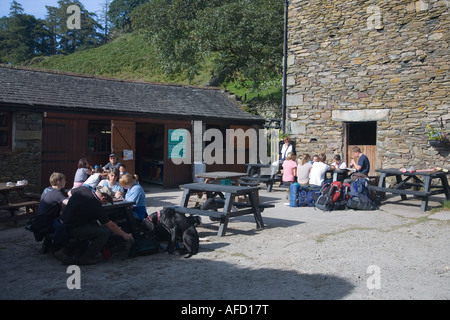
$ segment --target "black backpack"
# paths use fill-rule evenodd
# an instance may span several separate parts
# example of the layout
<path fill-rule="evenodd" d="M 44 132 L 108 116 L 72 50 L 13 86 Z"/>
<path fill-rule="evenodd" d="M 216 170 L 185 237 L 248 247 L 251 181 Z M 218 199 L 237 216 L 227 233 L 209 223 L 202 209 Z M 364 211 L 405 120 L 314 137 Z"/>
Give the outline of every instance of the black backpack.
<path fill-rule="evenodd" d="M 323 211 L 331 211 L 336 209 L 340 207 L 341 195 L 341 191 L 342 187 L 340 181 L 336 181 L 331 183 L 326 183 L 321 187 L 320 195 L 316 201 L 315 207 Z"/>

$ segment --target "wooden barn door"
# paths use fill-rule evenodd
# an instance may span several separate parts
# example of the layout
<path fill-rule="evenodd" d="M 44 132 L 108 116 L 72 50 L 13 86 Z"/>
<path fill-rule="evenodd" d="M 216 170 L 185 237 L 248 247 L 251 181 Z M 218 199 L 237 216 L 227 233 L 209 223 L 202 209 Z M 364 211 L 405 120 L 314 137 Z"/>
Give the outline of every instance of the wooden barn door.
<path fill-rule="evenodd" d="M 49 185 L 49 177 L 54 172 L 65 173 L 67 182 L 66 187 L 68 189 L 72 188 L 74 176 L 78 166 L 79 159 L 85 155 L 87 136 L 86 138 L 87 128 L 87 121 L 81 121 L 77 119 L 54 118 L 50 117 L 44 118 L 42 138 L 43 139 L 42 152 L 41 181 L 41 190 Z"/>
<path fill-rule="evenodd" d="M 135 171 L 135 162 L 136 146 L 135 148 L 136 140 L 135 138 L 136 134 L 136 125 L 134 121 L 127 121 L 111 120 L 111 147 L 112 153 L 115 153 L 118 158 L 118 161 L 125 164 L 128 172 L 134 175 Z"/>

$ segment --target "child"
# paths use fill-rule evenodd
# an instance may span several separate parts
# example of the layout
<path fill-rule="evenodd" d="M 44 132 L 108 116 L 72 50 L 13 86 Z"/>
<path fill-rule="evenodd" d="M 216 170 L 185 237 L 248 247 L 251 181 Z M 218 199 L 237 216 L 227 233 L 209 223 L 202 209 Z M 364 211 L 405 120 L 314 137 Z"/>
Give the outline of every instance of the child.
<path fill-rule="evenodd" d="M 146 209 L 145 192 L 138 182 L 137 180 L 137 176 L 133 176 L 128 173 L 119 178 L 119 182 L 122 187 L 127 190 L 125 197 L 125 201 L 129 201 L 137 203 L 133 207 L 133 215 L 138 219 L 142 221 L 146 217 L 148 216 Z"/>
<path fill-rule="evenodd" d="M 311 169 L 310 174 L 310 179 L 309 184 L 310 182 L 311 187 L 315 187 L 320 188 L 325 180 L 325 176 L 327 171 L 330 170 L 330 166 L 325 163 L 326 159 L 326 155 L 324 153 L 320 153 L 318 156 L 318 162 L 314 162 Z"/>
<path fill-rule="evenodd" d="M 282 178 L 283 184 L 285 183 L 289 184 L 293 182 L 297 173 L 297 163 L 295 160 L 295 156 L 292 151 L 287 154 L 286 160 L 285 160 L 282 165 L 283 169 L 283 174 Z"/>
<path fill-rule="evenodd" d="M 124 164 L 120 164 L 119 168 L 120 174 L 119 178 L 128 173 L 126 170 L 126 165 Z"/>
<path fill-rule="evenodd" d="M 331 169 L 333 170 L 338 169 L 346 169 L 347 167 L 346 163 L 342 161 L 340 155 L 335 155 L 334 157 L 334 161 L 331 165 Z"/>

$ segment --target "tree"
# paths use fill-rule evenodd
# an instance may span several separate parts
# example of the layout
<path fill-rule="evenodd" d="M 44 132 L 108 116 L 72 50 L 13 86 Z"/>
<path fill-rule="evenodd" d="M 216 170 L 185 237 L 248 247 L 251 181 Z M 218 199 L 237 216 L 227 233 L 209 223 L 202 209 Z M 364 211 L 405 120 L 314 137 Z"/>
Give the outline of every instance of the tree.
<path fill-rule="evenodd" d="M 0 20 L 0 63 L 20 64 L 34 57 L 37 52 L 41 52 L 43 50 L 42 46 L 44 39 L 43 21 L 34 17 L 34 16 L 25 14 L 22 6 L 17 1 L 12 1 L 10 9 L 10 15 L 7 17 L 2 17 Z"/>
<path fill-rule="evenodd" d="M 69 54 L 74 52 L 77 50 L 82 50 L 100 45 L 103 41 L 103 37 L 99 30 L 102 30 L 102 26 L 95 20 L 96 14 L 87 11 L 79 0 L 58 0 L 58 7 L 46 6 L 47 10 L 46 25 L 50 32 L 53 36 L 50 42 L 53 47 L 51 51 L 55 53 Z M 69 29 L 67 26 L 67 20 L 69 16 L 66 9 L 71 5 L 76 5 L 80 8 L 81 22 L 81 29 Z"/>
<path fill-rule="evenodd" d="M 111 21 L 115 28 L 120 30 L 127 31 L 131 31 L 132 29 L 131 17 L 130 15 L 133 10 L 138 7 L 145 3 L 149 2 L 151 0 L 113 0 L 109 6 L 109 10 L 108 13 L 110 17 Z"/>
<path fill-rule="evenodd" d="M 199 15 L 195 30 L 197 38 L 202 39 L 201 46 L 203 51 L 218 52 L 214 64 L 214 76 L 221 81 L 231 81 L 243 76 L 243 77 L 253 81 L 255 88 L 263 81 L 279 76 L 282 72 L 283 42 L 283 2 L 278 0 L 237 0 L 225 4 L 217 8 L 208 8 Z"/>
<path fill-rule="evenodd" d="M 213 77 L 220 83 L 243 77 L 252 81 L 256 88 L 262 81 L 279 76 L 282 72 L 283 42 L 283 2 L 278 0 L 153 0 L 133 11 L 131 16 L 134 28 L 144 30 L 148 35 L 158 55 L 162 69 L 171 74 L 186 73 L 189 79 L 193 78 L 200 68 L 206 57 L 214 57 Z"/>

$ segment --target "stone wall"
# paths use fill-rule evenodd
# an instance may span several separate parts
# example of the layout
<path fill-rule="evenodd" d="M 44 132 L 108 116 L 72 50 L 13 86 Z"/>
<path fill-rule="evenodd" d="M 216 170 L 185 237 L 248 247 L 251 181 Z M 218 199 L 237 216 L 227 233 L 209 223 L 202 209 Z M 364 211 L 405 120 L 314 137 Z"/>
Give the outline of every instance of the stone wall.
<path fill-rule="evenodd" d="M 354 121 L 377 121 L 377 159 L 376 168 L 405 167 L 412 165 L 417 168 L 449 165 L 448 147 L 440 150 L 430 146 L 427 140 L 426 125 L 438 126 L 441 118 L 446 129 L 450 135 L 450 1 L 429 0 L 425 1 L 368 0 L 290 0 L 289 12 L 287 100 L 288 107 L 287 120 L 291 135 L 297 142 L 298 152 L 325 152 L 330 159 L 336 153 L 345 154 L 344 135 L 344 123 Z"/>
<path fill-rule="evenodd" d="M 13 112 L 13 150 L 0 153 L 0 168 L 2 168 L 0 175 L 0 181 L 5 182 L 15 182 L 26 179 L 33 187 L 30 191 L 39 192 L 41 167 L 42 133 L 42 113 Z"/>

